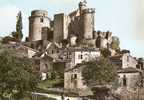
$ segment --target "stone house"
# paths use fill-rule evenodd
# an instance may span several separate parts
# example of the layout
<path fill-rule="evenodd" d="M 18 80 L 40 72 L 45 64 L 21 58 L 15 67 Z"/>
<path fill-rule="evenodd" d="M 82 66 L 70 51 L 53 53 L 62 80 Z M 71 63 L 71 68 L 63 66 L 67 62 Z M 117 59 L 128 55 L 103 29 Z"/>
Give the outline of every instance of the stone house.
<path fill-rule="evenodd" d="M 76 66 L 77 64 L 81 64 L 83 61 L 87 61 L 92 60 L 100 56 L 100 50 L 96 48 L 84 48 L 77 47 L 73 48 L 70 48 L 64 49 L 62 53 L 64 54 L 63 57 L 66 57 L 62 59 L 64 60 L 65 59 L 69 59 L 69 62 L 66 64 L 70 66 L 66 67 L 66 69 L 72 68 Z"/>
<path fill-rule="evenodd" d="M 92 95 L 92 92 L 90 88 L 88 87 L 83 79 L 82 74 L 83 65 L 80 64 L 71 69 L 65 71 L 64 78 L 64 89 L 68 91 L 70 91 L 76 93 L 80 96 L 87 96 Z"/>
<path fill-rule="evenodd" d="M 58 65 L 63 65 L 64 61 L 63 63 L 60 59 L 59 61 L 59 57 L 60 49 L 61 47 L 56 43 L 49 42 L 46 46 L 44 50 L 35 54 L 33 57 L 35 61 L 36 65 L 40 66 L 39 67 L 38 70 L 40 71 L 42 76 L 42 80 L 44 80 L 48 78 L 50 79 L 54 78 L 53 74 L 54 66 L 58 63 L 60 64 Z M 64 74 L 64 71 L 63 72 Z"/>
<path fill-rule="evenodd" d="M 129 67 L 130 68 L 125 68 L 118 71 L 119 79 L 120 87 L 126 87 L 128 89 L 133 89 L 137 87 L 138 85 L 139 80 L 140 82 L 141 71 L 135 68 Z"/>
<path fill-rule="evenodd" d="M 113 56 L 110 57 L 110 59 L 112 62 L 114 64 L 118 66 L 119 66 L 120 69 L 124 68 L 133 67 L 131 68 L 136 68 L 137 63 L 137 59 L 131 56 L 129 52 L 125 53 L 123 53 L 117 54 Z"/>
<path fill-rule="evenodd" d="M 94 49 L 86 48 L 88 49 L 84 48 L 86 49 L 76 48 L 78 49 L 74 48 L 76 49 L 69 49 L 68 52 L 70 55 L 69 57 L 71 57 L 71 60 L 70 61 L 66 63 L 66 66 L 64 76 L 64 88 L 67 90 L 71 90 L 76 91 L 80 94 L 78 95 L 84 95 L 82 96 L 92 94 L 90 90 L 87 86 L 85 82 L 83 81 L 82 74 L 82 70 L 83 66 L 81 66 L 82 64 L 82 62 L 87 61 L 89 61 L 95 59 L 100 56 L 100 51 L 98 49 Z M 85 92 L 83 91 L 87 91 L 87 93 Z"/>
<path fill-rule="evenodd" d="M 138 68 L 139 66 L 141 67 L 143 66 L 140 66 L 141 64 L 140 62 L 138 66 L 138 63 L 137 59 L 131 56 L 129 51 L 125 50 L 123 51 L 121 51 L 123 52 L 117 55 L 111 56 L 110 59 L 111 60 L 113 64 L 117 65 L 119 70 L 118 69 L 118 74 L 119 78 L 120 88 L 122 87 L 126 87 L 128 89 L 134 89 L 134 87 L 136 87 L 137 82 L 141 79 L 139 79 L 141 76 L 142 71 L 141 68 Z"/>

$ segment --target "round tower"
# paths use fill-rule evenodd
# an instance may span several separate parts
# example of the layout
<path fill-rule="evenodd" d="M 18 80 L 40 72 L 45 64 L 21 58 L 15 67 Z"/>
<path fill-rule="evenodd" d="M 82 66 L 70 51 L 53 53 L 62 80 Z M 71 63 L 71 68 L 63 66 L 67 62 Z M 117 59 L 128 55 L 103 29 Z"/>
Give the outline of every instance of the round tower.
<path fill-rule="evenodd" d="M 48 12 L 44 10 L 35 10 L 31 12 L 31 16 L 29 18 L 29 41 L 35 41 L 43 39 L 42 38 L 42 28 L 45 27 L 50 27 L 50 19 L 48 17 Z"/>
<path fill-rule="evenodd" d="M 86 8 L 88 9 L 84 9 L 82 12 L 82 28 L 83 32 L 82 30 L 83 34 L 83 38 L 86 39 L 92 39 L 93 37 L 94 27 L 94 23 L 95 19 L 94 21 L 95 13 L 95 9 L 93 8 Z"/>

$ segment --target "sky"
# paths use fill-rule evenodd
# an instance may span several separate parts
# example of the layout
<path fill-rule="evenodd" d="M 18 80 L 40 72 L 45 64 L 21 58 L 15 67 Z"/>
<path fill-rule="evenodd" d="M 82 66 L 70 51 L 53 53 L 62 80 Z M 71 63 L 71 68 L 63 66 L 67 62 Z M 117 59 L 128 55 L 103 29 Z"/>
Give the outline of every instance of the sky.
<path fill-rule="evenodd" d="M 131 51 L 131 55 L 138 57 L 144 57 L 144 44 L 143 46 L 144 40 L 144 0 L 87 0 L 88 4 L 88 7 L 91 7 L 96 9 L 95 22 L 95 29 L 98 30 L 105 31 L 109 30 L 109 31 L 113 32 L 113 35 L 119 37 L 121 44 L 120 42 L 121 49 L 127 49 Z M 17 13 L 22 10 L 23 22 L 23 30 L 24 36 L 28 36 L 28 18 L 30 15 L 32 10 L 40 9 L 43 10 L 47 10 L 50 18 L 53 19 L 53 15 L 58 13 L 62 13 L 63 12 L 67 14 L 74 10 L 78 8 L 78 4 L 81 0 L 0 0 L 0 36 L 4 36 L 8 35 L 13 31 L 15 30 L 16 18 Z"/>

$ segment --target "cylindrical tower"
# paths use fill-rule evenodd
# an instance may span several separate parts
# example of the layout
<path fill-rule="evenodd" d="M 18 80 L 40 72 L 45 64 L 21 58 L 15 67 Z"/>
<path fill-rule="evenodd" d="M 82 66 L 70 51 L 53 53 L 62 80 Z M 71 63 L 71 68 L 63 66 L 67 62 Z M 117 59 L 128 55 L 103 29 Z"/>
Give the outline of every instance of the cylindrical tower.
<path fill-rule="evenodd" d="M 35 41 L 43 39 L 42 38 L 42 28 L 45 27 L 50 27 L 50 19 L 48 17 L 48 12 L 44 10 L 35 10 L 31 12 L 31 16 L 29 18 L 29 41 Z"/>
<path fill-rule="evenodd" d="M 95 13 L 95 9 L 91 8 L 86 8 L 88 9 L 84 9 L 82 13 L 82 23 L 83 37 L 85 39 L 92 39 L 93 37 L 94 27 L 94 23 L 95 19 L 94 21 Z"/>

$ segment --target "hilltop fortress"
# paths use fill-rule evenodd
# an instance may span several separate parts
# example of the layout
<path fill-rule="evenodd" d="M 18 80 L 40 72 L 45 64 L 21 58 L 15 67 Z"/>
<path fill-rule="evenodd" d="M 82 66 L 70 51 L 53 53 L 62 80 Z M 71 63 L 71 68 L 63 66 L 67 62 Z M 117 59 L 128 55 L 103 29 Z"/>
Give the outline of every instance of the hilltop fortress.
<path fill-rule="evenodd" d="M 99 48 L 103 47 L 106 48 L 111 44 L 112 40 L 112 33 L 108 31 L 106 32 L 99 32 L 101 31 L 96 32 L 95 29 L 95 9 L 93 8 L 88 8 L 87 6 L 87 2 L 85 1 L 79 2 L 78 9 L 74 11 L 67 15 L 66 15 L 63 13 L 58 14 L 54 15 L 54 20 L 51 20 L 48 16 L 48 12 L 43 10 L 35 10 L 31 12 L 31 16 L 29 18 L 29 37 L 26 39 L 29 44 L 32 47 L 34 47 L 34 44 L 37 45 L 33 42 L 43 41 L 43 45 L 45 45 L 46 41 L 52 42 L 62 46 L 62 45 L 66 44 L 68 46 L 77 46 L 81 44 L 89 45 L 90 46 Z"/>
<path fill-rule="evenodd" d="M 18 49 L 23 52 L 21 54 L 33 59 L 38 67 L 37 69 L 39 70 L 42 76 L 42 80 L 51 79 L 56 79 L 61 77 L 64 78 L 64 90 L 69 90 L 73 92 L 78 92 L 79 96 L 87 96 L 92 93 L 88 87 L 83 80 L 82 73 L 82 68 L 81 64 L 85 61 L 87 62 L 94 59 L 99 58 L 102 54 L 101 50 L 105 49 L 108 50 L 109 55 L 108 56 L 112 63 L 118 66 L 119 71 L 118 72 L 119 77 L 120 89 L 119 93 L 121 94 L 120 91 L 127 91 L 127 89 L 131 90 L 131 89 L 135 88 L 135 84 L 140 80 L 137 79 L 143 75 L 144 63 L 144 59 L 138 59 L 130 55 L 130 50 L 121 50 L 119 46 L 119 42 L 120 42 L 118 37 L 112 36 L 112 32 L 106 31 L 108 32 L 95 31 L 95 8 L 87 8 L 87 2 L 84 0 L 78 4 L 78 9 L 72 12 L 67 15 L 63 13 L 57 14 L 54 15 L 54 19 L 52 21 L 48 16 L 48 12 L 44 10 L 35 10 L 31 12 L 31 16 L 29 16 L 29 36 L 27 37 L 25 42 L 17 43 L 11 46 Z M 59 75 L 60 72 L 63 75 Z M 57 72 L 58 73 L 52 73 Z"/>

